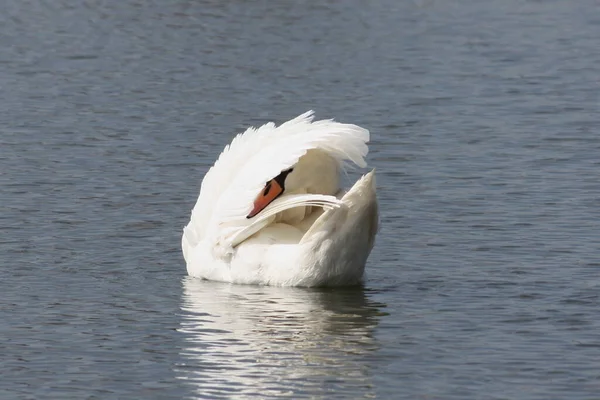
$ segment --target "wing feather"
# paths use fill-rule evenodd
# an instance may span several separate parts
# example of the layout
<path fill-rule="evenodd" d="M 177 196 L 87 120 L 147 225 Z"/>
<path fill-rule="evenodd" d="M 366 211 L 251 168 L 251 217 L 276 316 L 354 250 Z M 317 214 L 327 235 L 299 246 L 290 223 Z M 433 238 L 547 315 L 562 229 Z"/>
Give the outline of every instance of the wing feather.
<path fill-rule="evenodd" d="M 310 149 L 320 149 L 327 152 L 344 167 L 355 165 L 365 168 L 366 164 L 364 159 L 368 152 L 369 131 L 355 125 L 338 123 L 332 120 L 322 120 L 313 122 L 313 111 L 309 111 L 277 127 L 272 121 L 258 128 L 251 127 L 241 134 L 237 135 L 223 151 L 203 179 L 199 196 L 192 213 L 190 223 L 184 228 L 183 247 L 186 254 L 186 246 L 191 248 L 209 235 L 223 239 L 223 232 L 233 232 L 237 229 L 247 231 L 254 221 L 246 219 L 254 199 L 267 181 L 277 176 L 280 172 L 293 166 Z M 232 237 L 236 234 L 226 234 Z"/>

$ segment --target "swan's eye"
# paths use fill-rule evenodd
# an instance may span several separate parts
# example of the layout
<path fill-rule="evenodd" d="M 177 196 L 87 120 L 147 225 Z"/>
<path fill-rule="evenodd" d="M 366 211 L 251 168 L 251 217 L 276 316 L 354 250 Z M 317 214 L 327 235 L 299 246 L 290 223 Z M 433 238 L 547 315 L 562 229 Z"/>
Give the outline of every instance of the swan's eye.
<path fill-rule="evenodd" d="M 288 170 L 283 171 L 276 177 L 273 179 L 283 188 L 284 188 L 285 180 L 288 175 L 293 171 L 293 168 L 289 168 Z"/>
<path fill-rule="evenodd" d="M 263 192 L 263 196 L 267 196 L 271 188 L 271 181 L 267 182 L 267 183 Z"/>

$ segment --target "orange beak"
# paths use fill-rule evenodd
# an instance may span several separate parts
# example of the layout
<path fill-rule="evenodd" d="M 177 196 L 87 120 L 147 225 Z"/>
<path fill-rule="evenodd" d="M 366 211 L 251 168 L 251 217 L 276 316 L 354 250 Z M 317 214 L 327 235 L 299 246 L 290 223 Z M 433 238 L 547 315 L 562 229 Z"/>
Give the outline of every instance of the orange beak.
<path fill-rule="evenodd" d="M 273 201 L 283 193 L 283 188 L 276 179 L 271 179 L 265 186 L 264 190 L 258 195 L 254 201 L 252 210 L 247 216 L 248 219 L 253 217 L 263 210 L 265 208 Z"/>

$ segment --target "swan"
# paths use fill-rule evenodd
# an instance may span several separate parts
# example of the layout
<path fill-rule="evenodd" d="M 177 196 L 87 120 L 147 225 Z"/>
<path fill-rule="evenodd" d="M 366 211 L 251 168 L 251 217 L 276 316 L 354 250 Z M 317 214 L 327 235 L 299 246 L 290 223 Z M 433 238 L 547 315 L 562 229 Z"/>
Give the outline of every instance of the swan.
<path fill-rule="evenodd" d="M 340 175 L 348 167 L 366 167 L 365 157 L 368 152 L 369 131 L 358 126 L 327 120 L 313 121 L 313 112 L 309 111 L 278 126 L 271 122 L 257 128 L 252 127 L 236 136 L 205 175 L 189 222 L 183 231 L 182 248 L 189 276 L 231 283 L 305 287 L 354 285 L 362 282 L 366 260 L 372 250 L 378 226 L 378 208 L 375 185 L 375 169 L 364 175 L 346 192 L 340 189 Z"/>

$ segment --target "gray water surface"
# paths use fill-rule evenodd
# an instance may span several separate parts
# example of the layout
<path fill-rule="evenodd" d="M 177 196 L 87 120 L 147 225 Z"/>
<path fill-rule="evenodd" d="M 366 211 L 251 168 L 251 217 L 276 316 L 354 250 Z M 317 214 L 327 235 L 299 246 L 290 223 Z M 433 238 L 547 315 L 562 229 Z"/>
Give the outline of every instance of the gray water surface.
<path fill-rule="evenodd" d="M 600 394 L 600 151 L 599 120 L 600 11 L 597 1 L 470 0 L 432 1 L 106 1 L 98 2 L 6 0 L 0 18 L 0 399 L 364 398 L 441 399 L 598 399 Z M 187 278 L 179 239 L 196 199 L 202 176 L 231 138 L 249 125 L 284 121 L 312 108 L 318 116 L 363 125 L 372 131 L 370 164 L 377 168 L 382 227 L 368 265 L 365 288 L 309 289 L 236 286 Z"/>

